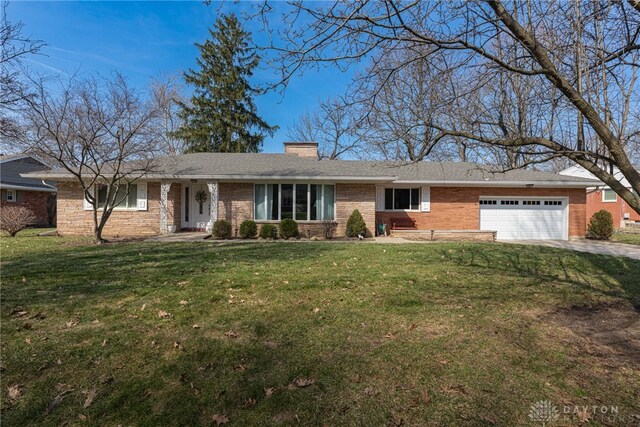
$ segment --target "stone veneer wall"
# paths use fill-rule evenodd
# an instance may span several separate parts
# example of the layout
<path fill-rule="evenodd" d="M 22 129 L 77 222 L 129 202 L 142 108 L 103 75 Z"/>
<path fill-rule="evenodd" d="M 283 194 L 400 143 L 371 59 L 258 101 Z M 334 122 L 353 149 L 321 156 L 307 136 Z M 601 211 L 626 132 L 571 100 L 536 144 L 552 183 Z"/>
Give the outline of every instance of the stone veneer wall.
<path fill-rule="evenodd" d="M 103 233 L 105 237 L 142 236 L 160 234 L 160 182 L 149 182 L 147 186 L 147 211 L 129 210 L 114 210 L 105 227 Z M 91 210 L 84 210 L 84 197 L 80 185 L 74 182 L 60 181 L 57 184 L 58 193 L 57 200 L 57 230 L 62 235 L 93 235 L 93 214 Z M 178 184 L 172 184 L 171 193 L 181 194 Z M 170 212 L 175 212 L 176 204 L 170 203 Z M 180 198 L 178 196 L 177 207 L 179 213 Z M 177 214 L 178 221 L 181 216 Z"/>
<path fill-rule="evenodd" d="M 334 233 L 334 237 L 341 237 L 345 235 L 346 222 L 355 208 L 359 209 L 367 225 L 369 237 L 374 232 L 375 222 L 375 184 L 336 184 L 336 219 L 337 225 Z M 220 183 L 219 187 L 220 191 L 218 210 L 218 219 L 224 219 L 230 222 L 234 233 L 235 229 L 239 229 L 240 225 L 244 220 L 253 219 L 253 199 L 254 183 Z M 324 236 L 324 228 L 321 222 L 308 222 L 298 221 L 299 232 L 304 236 Z M 277 221 L 257 221 L 259 225 L 266 223 L 277 223 Z"/>
<path fill-rule="evenodd" d="M 149 182 L 147 190 L 148 194 L 146 211 L 128 210 L 114 210 L 105 227 L 104 235 L 108 237 L 153 235 L 160 233 L 160 182 Z M 335 238 L 344 236 L 346 223 L 354 209 L 359 209 L 367 225 L 369 237 L 374 232 L 375 222 L 375 184 L 336 184 L 336 220 L 337 224 L 334 234 Z M 58 231 L 63 235 L 93 235 L 92 211 L 84 211 L 82 190 L 78 184 L 71 182 L 58 182 Z M 218 218 L 231 222 L 234 233 L 245 219 L 253 219 L 253 195 L 254 187 L 252 183 L 219 183 Z M 168 223 L 176 225 L 179 231 L 181 220 L 181 206 L 182 186 L 178 183 L 173 183 L 168 196 L 168 206 L 169 210 Z M 324 226 L 318 222 L 298 222 L 300 232 L 304 236 L 324 236 Z"/>

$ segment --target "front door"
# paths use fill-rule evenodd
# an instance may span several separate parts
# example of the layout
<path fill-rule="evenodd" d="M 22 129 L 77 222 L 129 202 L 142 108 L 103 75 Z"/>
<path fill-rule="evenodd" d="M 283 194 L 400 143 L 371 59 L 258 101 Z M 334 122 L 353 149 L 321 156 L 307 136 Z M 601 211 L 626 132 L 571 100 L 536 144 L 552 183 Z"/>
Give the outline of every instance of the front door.
<path fill-rule="evenodd" d="M 185 201 L 183 211 L 183 228 L 200 229 L 206 229 L 207 225 L 210 220 L 210 194 L 206 184 L 191 184 L 184 186 L 184 199 Z"/>

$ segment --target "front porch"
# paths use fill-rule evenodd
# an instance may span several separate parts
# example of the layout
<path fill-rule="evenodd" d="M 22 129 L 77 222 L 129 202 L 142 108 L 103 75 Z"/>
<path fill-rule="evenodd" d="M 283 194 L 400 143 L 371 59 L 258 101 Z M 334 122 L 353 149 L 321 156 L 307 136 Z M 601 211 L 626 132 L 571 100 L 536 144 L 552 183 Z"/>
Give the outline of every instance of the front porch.
<path fill-rule="evenodd" d="M 218 218 L 219 187 L 217 181 L 203 180 L 191 180 L 187 181 L 162 181 L 160 187 L 160 231 L 161 235 L 171 234 L 183 230 L 203 231 L 210 235 L 214 223 Z"/>

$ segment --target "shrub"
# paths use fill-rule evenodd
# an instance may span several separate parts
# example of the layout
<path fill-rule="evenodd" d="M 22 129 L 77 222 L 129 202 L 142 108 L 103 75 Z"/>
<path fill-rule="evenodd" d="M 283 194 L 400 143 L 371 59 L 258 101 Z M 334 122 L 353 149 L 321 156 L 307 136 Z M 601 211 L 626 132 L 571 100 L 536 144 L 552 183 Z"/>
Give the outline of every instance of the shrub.
<path fill-rule="evenodd" d="M 283 219 L 279 225 L 279 230 L 281 238 L 287 239 L 298 236 L 298 226 L 296 222 L 292 219 Z"/>
<path fill-rule="evenodd" d="M 614 231 L 612 214 L 605 210 L 600 210 L 593 215 L 587 228 L 587 238 L 598 240 L 609 240 Z"/>
<path fill-rule="evenodd" d="M 4 205 L 0 211 L 0 230 L 8 234 L 9 236 L 14 237 L 19 231 L 36 222 L 37 220 L 31 210 L 23 206 L 10 206 Z"/>
<path fill-rule="evenodd" d="M 240 226 L 239 233 L 242 238 L 247 239 L 256 237 L 257 233 L 257 225 L 254 221 L 250 220 L 246 220 L 242 222 Z"/>
<path fill-rule="evenodd" d="M 271 224 L 263 224 L 260 229 L 259 237 L 263 239 L 275 239 L 277 234 L 277 230 L 275 225 Z"/>
<path fill-rule="evenodd" d="M 334 231 L 335 231 L 337 224 L 332 220 L 323 220 L 322 222 L 324 233 L 324 237 L 327 239 L 332 239 Z"/>
<path fill-rule="evenodd" d="M 212 234 L 215 238 L 220 239 L 229 239 L 232 233 L 232 229 L 231 225 L 228 221 L 224 220 L 216 220 L 213 225 Z"/>
<path fill-rule="evenodd" d="M 346 235 L 349 237 L 356 237 L 359 235 L 366 236 L 366 224 L 361 214 L 358 209 L 355 209 L 350 216 L 347 222 L 346 227 Z"/>

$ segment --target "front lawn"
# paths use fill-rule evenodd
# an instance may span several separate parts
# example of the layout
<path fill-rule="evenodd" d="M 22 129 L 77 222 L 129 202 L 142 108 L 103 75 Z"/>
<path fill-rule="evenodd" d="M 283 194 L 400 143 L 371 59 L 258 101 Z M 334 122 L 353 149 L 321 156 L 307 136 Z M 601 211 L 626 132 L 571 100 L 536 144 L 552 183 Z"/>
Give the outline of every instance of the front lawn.
<path fill-rule="evenodd" d="M 640 297 L 640 262 L 542 247 L 486 244 L 265 243 L 248 244 L 184 243 L 124 243 L 93 246 L 84 239 L 27 236 L 2 239 L 1 359 L 3 424 L 12 425 L 249 425 L 542 425 L 528 420 L 531 404 L 546 399 L 557 405 L 613 405 L 625 419 L 640 412 L 640 348 L 636 329 Z M 577 424 L 580 417 L 602 424 L 601 414 L 584 413 L 565 420 L 564 424 Z"/>
<path fill-rule="evenodd" d="M 620 232 L 621 231 L 613 233 L 611 240 L 615 242 L 623 243 L 635 245 L 640 245 L 640 233 Z"/>

